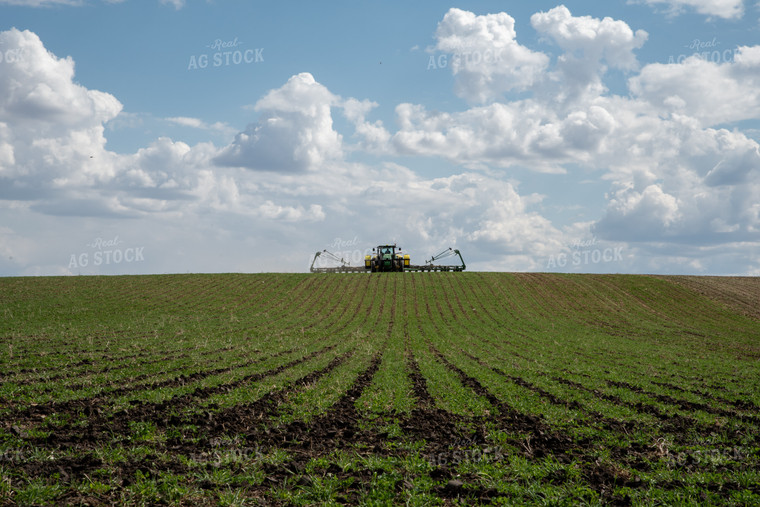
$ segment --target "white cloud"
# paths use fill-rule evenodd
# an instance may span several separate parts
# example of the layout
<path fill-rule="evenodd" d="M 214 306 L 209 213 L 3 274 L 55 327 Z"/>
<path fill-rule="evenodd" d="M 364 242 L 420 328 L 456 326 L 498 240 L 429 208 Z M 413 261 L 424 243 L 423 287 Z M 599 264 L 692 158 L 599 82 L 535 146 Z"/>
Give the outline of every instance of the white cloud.
<path fill-rule="evenodd" d="M 730 185 L 741 185 L 755 182 L 760 175 L 760 154 L 756 143 L 745 140 L 747 145 L 745 150 L 737 149 L 728 152 L 725 157 L 716 164 L 705 177 L 705 183 L 712 187 Z"/>
<path fill-rule="evenodd" d="M 391 164 L 380 170 L 370 170 L 366 175 L 368 184 L 346 202 L 356 215 L 349 218 L 353 227 L 359 231 L 373 230 L 373 236 L 400 238 L 408 251 L 436 253 L 444 247 L 457 246 L 475 262 L 491 262 L 521 270 L 538 268 L 540 260 L 562 244 L 564 235 L 534 209 L 540 202 L 541 196 L 520 196 L 513 184 L 496 178 L 474 173 L 465 173 L 425 180 L 406 168 Z"/>
<path fill-rule="evenodd" d="M 0 33 L 0 45 L 16 53 L 13 61 L 4 60 L 0 77 L 0 179 L 5 181 L 0 192 L 6 199 L 16 194 L 20 198 L 27 198 L 28 194 L 74 185 L 89 184 L 106 181 L 114 175 L 114 157 L 105 150 L 104 123 L 116 117 L 122 106 L 116 98 L 109 94 L 95 90 L 89 90 L 73 81 L 74 63 L 71 58 L 62 59 L 48 52 L 35 33 L 14 29 Z"/>
<path fill-rule="evenodd" d="M 742 17 L 744 12 L 744 0 L 629 0 L 629 3 L 644 3 L 650 5 L 659 5 L 664 4 L 667 6 L 669 14 L 676 15 L 688 8 L 694 9 L 698 13 L 708 16 L 713 17 L 713 16 L 727 19 L 737 19 Z"/>
<path fill-rule="evenodd" d="M 540 33 L 550 37 L 557 45 L 568 53 L 576 55 L 578 61 L 595 63 L 604 60 L 607 65 L 626 70 L 636 70 L 639 66 L 633 50 L 640 49 L 649 36 L 644 30 L 633 31 L 626 22 L 608 17 L 600 19 L 589 16 L 573 16 L 567 7 L 560 5 L 546 12 L 535 13 L 531 17 L 531 25 Z"/>
<path fill-rule="evenodd" d="M 0 82 L 0 117 L 22 127 L 33 126 L 44 134 L 61 125 L 71 128 L 92 127 L 114 118 L 120 111 L 122 106 L 112 95 L 94 90 L 89 90 L 73 82 L 74 63 L 71 58 L 57 58 L 46 50 L 37 35 L 27 30 L 23 31 L 13 28 L 0 34 L 0 45 L 10 48 L 5 53 L 14 52 L 14 57 L 12 61 L 6 57 Z"/>
<path fill-rule="evenodd" d="M 486 164 L 503 167 L 522 166 L 541 172 L 565 173 L 563 164 L 577 162 L 593 162 L 594 155 L 604 149 L 605 141 L 615 130 L 616 118 L 605 108 L 605 104 L 580 106 L 563 116 L 558 116 L 555 111 L 535 99 L 509 103 L 495 103 L 458 113 L 429 112 L 419 105 L 401 104 L 396 108 L 397 122 L 400 128 L 392 137 L 392 143 L 397 153 L 443 157 L 455 163 L 476 167 Z"/>
<path fill-rule="evenodd" d="M 233 127 L 223 122 L 215 122 L 212 124 L 207 123 L 197 118 L 187 117 L 169 117 L 165 119 L 171 123 L 182 126 L 187 127 L 218 132 L 224 134 L 232 135 L 237 132 Z"/>
<path fill-rule="evenodd" d="M 642 192 L 629 188 L 616 192 L 610 201 L 607 213 L 601 223 L 597 224 L 596 230 L 605 233 L 606 237 L 612 239 L 645 240 L 669 235 L 671 228 L 683 217 L 679 210 L 679 202 L 675 197 L 664 192 L 660 186 L 654 184 L 647 186 Z"/>
<path fill-rule="evenodd" d="M 360 138 L 360 148 L 369 152 L 380 153 L 389 153 L 390 148 L 389 143 L 391 136 L 389 132 L 385 129 L 381 121 L 370 122 L 365 119 L 366 115 L 379 104 L 366 100 L 360 101 L 354 98 L 349 98 L 342 102 L 342 108 L 345 117 L 354 124 L 355 131 L 355 135 Z"/>
<path fill-rule="evenodd" d="M 512 90 L 520 91 L 530 88 L 540 77 L 547 65 L 549 60 L 547 56 L 539 52 L 535 52 L 516 42 L 515 20 L 505 12 L 478 16 L 471 12 L 452 7 L 444 16 L 435 33 L 436 41 L 435 49 L 454 55 L 451 67 L 456 79 L 455 90 L 457 94 L 472 103 L 486 103 L 498 99 L 503 94 Z"/>
<path fill-rule="evenodd" d="M 739 132 L 722 129 L 701 129 L 693 119 L 675 116 L 672 120 L 631 120 L 626 129 L 627 134 L 615 140 L 621 145 L 616 152 L 623 153 L 623 146 L 629 145 L 627 161 L 623 155 L 611 167 L 609 177 L 613 183 L 606 214 L 596 225 L 595 230 L 601 237 L 620 240 L 624 237 L 641 241 L 668 241 L 677 243 L 710 244 L 760 241 L 760 222 L 757 211 L 760 199 L 760 159 L 758 143 Z"/>
<path fill-rule="evenodd" d="M 600 19 L 589 16 L 573 16 L 565 6 L 561 5 L 546 12 L 540 12 L 531 16 L 531 23 L 536 31 L 555 42 L 565 52 L 557 57 L 557 69 L 548 75 L 552 85 L 545 91 L 556 103 L 576 102 L 581 99 L 586 100 L 607 92 L 601 77 L 606 73 L 608 66 L 631 72 L 639 67 L 634 51 L 642 47 L 649 35 L 643 30 L 633 31 L 625 22 L 607 17 Z"/>
<path fill-rule="evenodd" d="M 635 96 L 644 99 L 660 111 L 687 115 L 698 119 L 706 126 L 760 117 L 760 46 L 753 47 L 740 47 L 736 53 L 733 62 L 716 63 L 693 56 L 686 59 L 681 63 L 665 64 L 656 63 L 645 66 L 640 74 L 630 79 L 630 89 Z"/>
<path fill-rule="evenodd" d="M 626 23 L 609 18 L 573 17 L 568 9 L 561 6 L 532 16 L 531 22 L 536 30 L 556 43 L 562 51 L 554 68 L 548 67 L 548 56 L 527 49 L 517 42 L 513 19 L 506 14 L 481 16 L 455 9 L 448 12 L 436 31 L 437 48 L 446 51 L 468 50 L 484 54 L 508 48 L 516 61 L 525 63 L 524 67 L 505 65 L 464 65 L 468 79 L 457 78 L 457 93 L 473 102 L 492 102 L 459 113 L 429 112 L 419 105 L 401 104 L 396 107 L 398 131 L 389 138 L 396 153 L 441 157 L 472 168 L 493 165 L 502 167 L 523 166 L 542 172 L 563 173 L 568 162 L 596 165 L 597 156 L 609 149 L 608 140 L 616 129 L 616 112 L 602 96 L 607 90 L 602 81 L 608 66 L 632 72 L 639 66 L 634 53 L 647 40 L 647 33 L 641 30 L 634 32 Z M 503 93 L 515 86 L 531 89 L 533 98 L 505 102 Z M 375 124 L 372 130 L 375 139 L 387 139 L 380 125 Z M 484 86 L 491 78 L 502 84 L 492 87 Z M 518 73 L 506 76 L 502 72 Z"/>
<path fill-rule="evenodd" d="M 255 110 L 261 113 L 258 121 L 248 126 L 245 132 L 238 134 L 232 144 L 223 150 L 216 160 L 220 165 L 278 172 L 294 173 L 317 170 L 327 162 L 338 160 L 342 157 L 342 136 L 334 130 L 332 124 L 331 107 L 339 104 L 339 98 L 332 94 L 309 73 L 302 73 L 292 77 L 281 88 L 272 90 L 256 103 Z"/>
<path fill-rule="evenodd" d="M 259 214 L 263 218 L 288 221 L 288 222 L 301 221 L 321 221 L 325 219 L 325 215 L 321 205 L 311 204 L 307 210 L 302 206 L 285 206 L 274 204 L 272 201 L 268 200 L 256 208 Z"/>

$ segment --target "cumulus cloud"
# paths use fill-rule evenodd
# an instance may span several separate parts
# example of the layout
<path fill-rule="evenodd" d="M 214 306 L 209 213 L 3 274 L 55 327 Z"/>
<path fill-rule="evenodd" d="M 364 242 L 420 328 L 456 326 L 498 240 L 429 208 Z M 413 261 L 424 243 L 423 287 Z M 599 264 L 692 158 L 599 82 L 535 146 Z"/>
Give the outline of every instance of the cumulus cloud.
<path fill-rule="evenodd" d="M 632 93 L 650 103 L 661 111 L 687 115 L 698 119 L 706 126 L 755 118 L 760 114 L 760 46 L 739 47 L 732 62 L 716 63 L 693 56 L 686 59 L 681 63 L 663 64 L 656 63 L 645 66 L 640 74 L 631 78 L 629 84 Z"/>
<path fill-rule="evenodd" d="M 342 155 L 342 136 L 333 129 L 331 107 L 339 104 L 339 98 L 331 93 L 308 73 L 302 73 L 292 77 L 281 88 L 272 90 L 255 104 L 255 110 L 261 114 L 259 120 L 237 136 L 231 145 L 224 149 L 216 159 L 217 163 L 224 166 L 243 167 L 258 170 L 295 173 L 319 169 L 324 163 L 340 159 Z"/>
<path fill-rule="evenodd" d="M 58 57 L 47 51 L 37 35 L 31 32 L 13 29 L 0 34 L 0 44 L 13 58 L 4 58 L 0 75 L 0 199 L 9 202 L 26 202 L 29 209 L 54 216 L 144 217 L 160 214 L 187 215 L 205 209 L 239 213 L 271 219 L 320 219 L 320 208 L 275 204 L 273 200 L 244 194 L 228 169 L 214 169 L 213 160 L 220 152 L 212 143 L 200 143 L 192 146 L 163 137 L 132 154 L 117 154 L 106 149 L 104 124 L 116 118 L 122 109 L 121 103 L 110 94 L 86 88 L 75 81 L 73 59 Z M 288 101 L 296 95 L 283 96 L 275 91 L 262 100 L 263 107 L 279 111 L 300 106 Z M 174 117 L 167 120 L 177 125 L 220 131 L 230 131 L 223 123 L 209 124 L 192 117 Z M 304 98 L 301 110 L 308 110 L 308 99 Z M 317 109 L 304 113 L 319 117 Z M 309 147 L 307 139 L 303 144 L 306 151 Z"/>
<path fill-rule="evenodd" d="M 606 216 L 596 227 L 596 231 L 603 232 L 608 239 L 626 239 L 630 241 L 648 240 L 657 237 L 661 238 L 668 235 L 671 229 L 682 216 L 679 210 L 678 200 L 673 196 L 664 192 L 659 185 L 651 185 L 639 192 L 632 188 L 619 191 L 610 200 Z"/>
<path fill-rule="evenodd" d="M 757 144 L 747 140 L 745 149 L 738 148 L 728 152 L 710 171 L 705 178 L 705 184 L 712 187 L 730 185 L 739 185 L 756 182 L 760 176 L 760 154 Z"/>
<path fill-rule="evenodd" d="M 589 16 L 573 16 L 567 7 L 560 5 L 546 12 L 535 13 L 531 17 L 531 25 L 540 33 L 551 38 L 560 47 L 569 53 L 575 54 L 578 59 L 587 62 L 598 62 L 604 59 L 608 65 L 627 70 L 636 70 L 638 64 L 634 51 L 642 46 L 649 36 L 644 30 L 633 31 L 626 22 L 608 17 L 600 19 Z"/>
<path fill-rule="evenodd" d="M 614 183 L 605 215 L 595 226 L 595 230 L 602 237 L 615 240 L 625 236 L 642 241 L 654 241 L 663 240 L 696 244 L 759 240 L 760 223 L 757 212 L 760 195 L 760 160 L 758 154 L 758 143 L 739 132 L 722 129 L 700 129 L 692 118 L 676 117 L 671 120 L 651 120 L 647 122 L 652 130 L 650 134 L 642 137 L 640 127 L 630 126 L 629 135 L 618 140 L 629 145 L 635 154 L 627 162 L 619 161 L 612 166 L 609 177 Z"/>
<path fill-rule="evenodd" d="M 490 102 L 459 113 L 429 112 L 419 105 L 401 104 L 395 108 L 399 130 L 388 139 L 396 153 L 444 157 L 452 162 L 472 167 L 491 165 L 503 167 L 522 166 L 542 172 L 565 173 L 565 165 L 571 163 L 596 164 L 597 156 L 609 149 L 608 140 L 616 130 L 617 118 L 602 95 L 607 91 L 602 80 L 608 66 L 632 72 L 639 68 L 635 52 L 648 38 L 643 30 L 634 31 L 624 22 L 608 18 L 598 19 L 587 16 L 575 17 L 563 5 L 549 11 L 535 14 L 531 19 L 532 27 L 562 50 L 554 67 L 548 67 L 549 56 L 528 49 L 517 42 L 513 18 L 505 14 L 480 16 L 455 8 L 448 12 L 436 31 L 437 49 L 451 51 L 467 50 L 473 52 L 494 54 L 503 50 L 522 65 L 468 65 L 464 59 L 463 71 L 454 65 L 458 94 L 474 102 Z M 533 97 L 517 100 L 505 100 L 504 92 L 516 87 L 530 89 Z M 373 132 L 376 138 L 385 139 L 377 124 Z M 484 86 L 492 79 L 500 85 Z M 460 72 L 466 72 L 468 77 L 460 79 Z"/>
<path fill-rule="evenodd" d="M 370 111 L 378 106 L 378 103 L 367 100 L 360 101 L 354 98 L 348 98 L 342 102 L 343 115 L 354 124 L 355 130 L 355 135 L 359 138 L 359 142 L 361 149 L 371 152 L 378 153 L 389 153 L 389 148 L 390 134 L 385 128 L 380 120 L 373 122 L 366 120 L 366 116 Z"/>
<path fill-rule="evenodd" d="M 435 35 L 437 41 L 434 49 L 454 55 L 451 67 L 456 80 L 455 90 L 457 94 L 472 103 L 486 103 L 497 99 L 510 90 L 522 91 L 529 88 L 538 80 L 548 64 L 549 59 L 545 54 L 531 50 L 516 41 L 515 20 L 505 12 L 478 16 L 471 12 L 451 7 L 438 25 Z"/>
<path fill-rule="evenodd" d="M 37 35 L 29 31 L 21 31 L 14 29 L 0 33 L 0 45 L 15 53 L 14 59 L 4 59 L 0 76 L 0 180 L 4 180 L 4 197 L 12 197 L 16 188 L 19 198 L 26 198 L 25 188 L 32 187 L 40 191 L 105 181 L 114 176 L 114 157 L 105 150 L 104 123 L 116 117 L 122 108 L 121 103 L 110 94 L 86 88 L 74 82 L 74 61 L 70 58 L 59 58 L 47 51 Z"/>
<path fill-rule="evenodd" d="M 306 209 L 302 206 L 284 206 L 275 204 L 270 199 L 257 207 L 258 214 L 265 218 L 281 220 L 293 222 L 296 221 L 321 221 L 326 218 L 321 205 L 312 204 Z"/>
<path fill-rule="evenodd" d="M 649 35 L 643 30 L 633 31 L 626 22 L 607 17 L 600 19 L 589 16 L 573 16 L 565 6 L 561 5 L 546 12 L 539 12 L 531 16 L 531 24 L 536 31 L 556 43 L 564 52 L 557 58 L 556 69 L 549 76 L 555 85 L 548 89 L 558 103 L 569 100 L 576 101 L 585 95 L 596 96 L 606 91 L 602 78 L 608 66 L 631 72 L 639 67 L 634 51 L 642 47 Z"/>
<path fill-rule="evenodd" d="M 475 168 L 484 164 L 502 167 L 523 166 L 540 172 L 559 173 L 565 172 L 563 164 L 577 162 L 593 162 L 594 155 L 604 149 L 606 140 L 615 129 L 616 119 L 603 104 L 580 107 L 559 116 L 556 111 L 535 100 L 525 100 L 508 103 L 494 103 L 487 106 L 476 107 L 460 113 L 431 112 L 418 105 L 401 104 L 395 108 L 399 130 L 393 134 L 391 141 L 397 153 L 444 157 L 452 162 Z"/>

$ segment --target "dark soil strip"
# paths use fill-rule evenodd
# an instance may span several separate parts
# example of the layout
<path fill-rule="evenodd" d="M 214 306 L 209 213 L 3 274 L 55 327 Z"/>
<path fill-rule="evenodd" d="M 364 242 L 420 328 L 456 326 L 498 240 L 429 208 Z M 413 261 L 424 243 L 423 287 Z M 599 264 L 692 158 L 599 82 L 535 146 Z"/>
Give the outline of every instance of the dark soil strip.
<path fill-rule="evenodd" d="M 158 353 L 149 351 L 125 356 L 112 356 L 106 355 L 84 359 L 76 363 L 68 364 L 60 364 L 38 368 L 26 368 L 0 376 L 0 380 L 19 374 L 34 373 L 40 373 L 50 370 L 59 371 L 63 369 L 68 370 L 83 366 L 90 366 L 96 363 L 110 362 L 104 367 L 97 370 L 91 370 L 87 369 L 74 374 L 64 373 L 42 378 L 15 380 L 14 383 L 20 385 L 33 385 L 42 382 L 48 383 L 64 379 L 73 379 L 86 376 L 107 373 L 136 366 L 133 364 L 123 364 L 128 360 L 146 357 L 154 357 Z M 181 349 L 171 354 L 165 355 L 159 358 L 141 361 L 138 365 L 142 366 L 159 362 L 186 358 L 189 354 Z M 223 353 L 234 349 L 232 346 L 223 348 L 211 350 L 195 354 L 200 357 Z M 71 385 L 66 388 L 76 389 L 75 385 Z M 74 352 L 68 351 L 67 356 L 74 354 Z M 90 353 L 89 350 L 83 353 Z"/>
<path fill-rule="evenodd" d="M 410 371 L 409 376 L 414 394 L 417 399 L 419 409 L 431 409 L 435 407 L 435 401 L 428 391 L 426 381 L 420 370 L 417 362 L 414 358 L 411 352 L 407 348 L 406 357 L 407 369 Z"/>
<path fill-rule="evenodd" d="M 462 370 L 457 367 L 452 363 L 439 351 L 429 342 L 429 349 L 437 358 L 441 362 L 446 366 L 446 368 L 455 373 L 460 379 L 463 385 L 473 390 L 478 395 L 488 400 L 494 407 L 498 407 L 503 404 L 498 398 L 491 393 L 476 379 L 468 375 Z"/>
<path fill-rule="evenodd" d="M 157 382 L 147 385 L 137 385 L 125 386 L 110 390 L 104 390 L 97 393 L 98 396 L 107 396 L 111 397 L 120 396 L 131 392 L 153 390 L 164 388 L 171 388 L 186 385 L 206 378 L 211 376 L 229 372 L 234 370 L 248 367 L 262 362 L 269 359 L 273 359 L 294 352 L 294 348 L 278 352 L 270 356 L 261 357 L 231 366 L 222 368 L 204 370 L 187 375 L 182 374 L 177 377 Z M 154 374 L 144 374 L 128 380 L 132 383 L 154 376 Z M 174 369 L 186 370 L 188 366 L 181 366 Z M 72 385 L 67 388 L 73 389 Z"/>
<path fill-rule="evenodd" d="M 41 381 L 48 382 L 56 381 L 61 378 L 72 379 L 88 376 L 98 375 L 128 368 L 134 368 L 139 365 L 131 364 L 122 364 L 117 366 L 110 365 L 100 370 L 84 371 L 72 376 L 60 375 L 44 379 L 31 380 L 24 383 L 33 384 Z M 171 355 L 139 363 L 140 369 L 146 365 L 186 358 L 189 354 Z M 142 374 L 134 377 L 118 379 L 107 383 L 111 387 L 115 382 L 119 384 L 130 383 L 134 383 L 156 375 L 157 374 Z M 76 384 L 68 384 L 63 387 L 74 391 L 88 387 L 93 384 L 78 383 Z M 232 349 L 231 347 L 197 354 L 200 357 L 216 354 L 222 354 Z M 57 391 L 61 387 L 51 387 L 35 392 L 40 394 Z M 188 369 L 189 365 L 182 365 L 169 370 L 165 370 L 161 373 L 168 373 L 172 371 Z M 111 395 L 114 391 L 103 391 L 96 393 L 99 395 Z M 116 365 L 116 361 L 121 361 L 122 358 L 112 359 Z M 135 390 L 140 390 L 138 386 Z"/>
<path fill-rule="evenodd" d="M 701 410 L 710 414 L 719 415 L 733 419 L 737 419 L 742 420 L 751 418 L 730 411 L 708 406 L 702 403 L 694 403 L 683 400 L 678 400 L 670 396 L 651 392 L 625 382 L 619 382 L 612 380 L 606 380 L 607 384 L 611 386 L 626 389 L 645 396 L 649 396 L 660 402 L 675 406 L 688 412 L 692 412 L 696 410 Z M 697 427 L 702 426 L 695 419 L 685 416 L 676 415 L 667 417 L 682 417 L 692 425 Z M 717 428 L 703 427 L 699 432 L 708 434 Z"/>
<path fill-rule="evenodd" d="M 87 358 L 74 363 L 58 364 L 47 366 L 28 368 L 24 368 L 17 370 L 13 370 L 12 365 L 6 374 L 0 374 L 0 381 L 4 381 L 11 376 L 32 373 L 41 373 L 49 370 L 60 371 L 62 368 L 71 369 L 83 366 L 88 366 L 92 365 L 97 361 L 109 361 L 115 359 L 109 356 L 99 356 L 97 359 Z M 25 379 L 12 381 L 18 385 L 35 384 L 41 381 L 53 381 L 70 376 L 66 374 L 61 374 L 41 379 Z M 120 356 L 114 360 L 120 361 L 155 355 L 149 352 L 143 352 L 126 356 Z M 75 353 L 70 350 L 68 352 L 59 354 L 68 357 Z M 80 372 L 80 374 L 92 373 L 91 371 Z M 21 352 L 26 354 L 25 350 Z"/>
<path fill-rule="evenodd" d="M 757 421 L 757 416 L 745 415 L 739 414 L 735 412 L 714 407 L 701 403 L 692 402 L 685 400 L 680 400 L 667 395 L 651 392 L 625 382 L 621 382 L 606 380 L 607 384 L 612 386 L 624 388 L 632 391 L 641 394 L 651 397 L 661 402 L 677 406 L 683 410 L 691 412 L 699 410 L 712 414 L 732 418 L 732 419 L 751 420 Z"/>
<path fill-rule="evenodd" d="M 538 394 L 540 396 L 549 400 L 552 404 L 581 411 L 585 411 L 584 407 L 579 402 L 561 399 L 549 392 L 520 377 L 513 376 L 496 367 L 492 367 L 491 370 L 500 375 L 508 379 L 512 382 L 520 386 Z"/>
<path fill-rule="evenodd" d="M 42 382 L 46 383 L 55 382 L 62 379 L 73 380 L 82 377 L 104 374 L 124 369 L 131 368 L 138 366 L 142 368 L 146 365 L 162 362 L 180 359 L 188 357 L 188 353 L 176 355 L 166 356 L 150 360 L 139 362 L 139 366 L 133 363 L 125 364 L 123 362 L 126 358 L 109 359 L 99 358 L 98 361 L 113 361 L 110 365 L 98 370 L 84 370 L 73 375 L 61 374 L 45 378 L 30 379 L 14 382 L 19 385 L 37 385 Z M 85 387 L 84 383 L 78 384 L 69 384 L 65 386 L 68 389 L 76 390 Z M 51 387 L 36 392 L 41 394 L 52 391 L 56 389 Z M 68 368 L 68 366 L 60 366 L 54 369 L 59 370 L 62 368 Z M 94 361 L 88 363 L 91 365 Z"/>
<path fill-rule="evenodd" d="M 749 400 L 732 400 L 701 391 L 688 389 L 665 382 L 652 381 L 652 383 L 666 388 L 697 395 L 714 400 L 721 403 L 731 405 L 741 410 L 744 410 L 756 412 L 760 412 L 760 407 Z"/>
<path fill-rule="evenodd" d="M 62 403 L 54 403 L 30 407 L 23 414 L 26 418 L 40 420 L 44 417 L 53 413 L 68 414 L 75 417 L 81 413 L 88 417 L 88 424 L 85 428 L 79 427 L 71 427 L 67 424 L 57 428 L 47 437 L 30 439 L 36 445 L 44 445 L 50 447 L 87 444 L 91 446 L 100 441 L 113 439 L 114 434 L 129 433 L 129 421 L 149 421 L 159 423 L 169 417 L 167 414 L 178 412 L 189 405 L 207 397 L 273 376 L 335 348 L 334 344 L 265 372 L 255 373 L 229 383 L 213 387 L 197 388 L 193 392 L 158 403 L 149 403 L 133 402 L 134 406 L 109 416 L 104 413 L 107 401 L 97 398 L 82 400 L 74 400 Z"/>
<path fill-rule="evenodd" d="M 265 435 L 270 435 L 272 429 L 263 425 L 270 424 L 269 419 L 276 416 L 279 412 L 278 406 L 290 396 L 313 384 L 342 364 L 353 355 L 354 351 L 349 351 L 332 359 L 325 367 L 314 371 L 296 380 L 291 387 L 269 392 L 253 403 L 241 405 L 223 409 L 217 412 L 208 411 L 203 414 L 195 414 L 189 417 L 182 418 L 181 424 L 194 424 L 211 436 L 229 433 L 248 433 L 260 431 Z M 173 425 L 179 421 L 175 420 L 166 422 L 167 425 Z M 193 445 L 194 450 L 198 447 Z"/>
<path fill-rule="evenodd" d="M 496 373 L 507 378 L 514 383 L 532 391 L 547 399 L 553 404 L 580 411 L 588 415 L 594 420 L 598 422 L 604 429 L 628 433 L 634 430 L 637 424 L 632 421 L 621 421 L 607 417 L 598 412 L 588 409 L 578 402 L 569 400 L 563 400 L 548 392 L 530 383 L 519 377 L 514 377 L 495 367 L 490 367 L 480 358 L 474 356 L 465 350 L 459 349 L 462 353 L 482 366 L 490 369 Z M 563 379 L 554 378 L 553 380 L 563 383 Z"/>
<path fill-rule="evenodd" d="M 642 402 L 627 402 L 615 395 L 603 393 L 595 389 L 591 389 L 580 384 L 569 380 L 556 378 L 555 380 L 578 389 L 587 391 L 604 400 L 633 409 L 637 411 L 651 415 L 663 422 L 663 431 L 672 435 L 677 443 L 690 443 L 690 438 L 687 433 L 692 429 L 698 429 L 700 434 L 708 435 L 718 429 L 714 427 L 705 427 L 692 418 L 676 414 L 672 415 L 664 413 L 656 407 Z"/>

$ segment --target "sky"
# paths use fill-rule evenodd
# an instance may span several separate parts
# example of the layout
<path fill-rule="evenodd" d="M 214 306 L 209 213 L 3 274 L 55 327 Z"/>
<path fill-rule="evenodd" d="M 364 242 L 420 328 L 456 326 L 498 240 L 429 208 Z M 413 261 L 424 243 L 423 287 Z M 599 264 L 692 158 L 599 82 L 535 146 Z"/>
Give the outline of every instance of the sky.
<path fill-rule="evenodd" d="M 416 265 L 450 247 L 460 249 L 469 270 L 486 271 L 760 275 L 760 2 L 753 0 L 470 1 L 456 5 L 435 2 L 168 0 L 0 0 L 0 276 L 245 272 L 307 272 L 317 251 L 327 250 L 358 266 L 375 245 L 396 242 Z"/>

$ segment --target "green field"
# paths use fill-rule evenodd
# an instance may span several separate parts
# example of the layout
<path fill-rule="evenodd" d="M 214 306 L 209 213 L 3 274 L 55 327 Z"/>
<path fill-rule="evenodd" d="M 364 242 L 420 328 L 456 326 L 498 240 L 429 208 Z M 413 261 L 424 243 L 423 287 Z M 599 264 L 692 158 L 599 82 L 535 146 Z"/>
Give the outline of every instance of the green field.
<path fill-rule="evenodd" d="M 0 505 L 68 504 L 189 505 L 437 504 L 640 505 L 760 505 L 760 278 L 737 278 L 485 273 L 385 273 L 377 274 L 237 274 L 93 277 L 0 278 Z"/>

